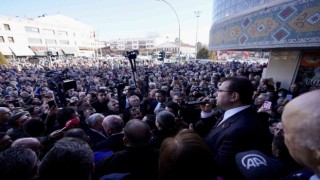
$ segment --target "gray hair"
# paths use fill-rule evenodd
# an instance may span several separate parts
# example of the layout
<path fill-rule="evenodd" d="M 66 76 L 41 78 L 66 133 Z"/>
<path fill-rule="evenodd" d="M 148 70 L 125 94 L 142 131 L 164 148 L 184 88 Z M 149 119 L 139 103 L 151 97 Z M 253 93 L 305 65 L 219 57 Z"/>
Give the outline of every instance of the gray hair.
<path fill-rule="evenodd" d="M 111 131 L 118 132 L 122 132 L 124 126 L 124 122 L 120 116 L 116 115 L 110 115 L 106 117 L 105 118 L 102 123 L 102 126 L 105 127 L 109 127 L 109 128 L 113 130 Z"/>
<path fill-rule="evenodd" d="M 160 112 L 156 115 L 156 123 L 157 121 L 159 125 L 162 129 L 166 130 L 169 130 L 175 127 L 176 125 L 175 118 L 174 114 L 166 110 L 164 110 Z"/>
<path fill-rule="evenodd" d="M 93 127 L 97 121 L 99 117 L 102 117 L 100 116 L 105 117 L 100 113 L 95 113 L 91 115 L 90 115 L 87 120 L 87 122 L 89 126 L 89 127 Z"/>

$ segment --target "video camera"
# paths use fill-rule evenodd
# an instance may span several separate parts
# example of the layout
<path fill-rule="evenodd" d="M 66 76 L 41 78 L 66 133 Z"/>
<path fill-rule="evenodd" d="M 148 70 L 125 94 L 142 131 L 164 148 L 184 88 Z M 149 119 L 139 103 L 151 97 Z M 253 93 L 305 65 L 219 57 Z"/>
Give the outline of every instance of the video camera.
<path fill-rule="evenodd" d="M 70 89 L 76 89 L 77 87 L 76 81 L 71 79 L 70 79 L 66 76 L 61 75 L 56 72 L 52 72 L 46 76 L 50 78 L 47 81 L 49 88 L 50 89 L 56 91 L 58 87 L 59 88 L 63 89 L 65 92 Z"/>
<path fill-rule="evenodd" d="M 125 57 L 131 60 L 132 59 L 136 59 L 137 57 L 138 54 L 139 56 L 139 51 L 137 50 L 133 50 L 135 51 L 126 51 L 126 53 L 124 55 Z"/>
<path fill-rule="evenodd" d="M 208 102 L 196 100 L 194 101 L 183 101 L 181 102 L 181 106 L 194 106 L 206 104 Z"/>
<path fill-rule="evenodd" d="M 216 104 L 214 103 L 215 99 L 214 97 L 209 97 L 209 99 L 201 100 L 187 101 L 183 101 L 181 102 L 181 106 L 194 106 L 208 104 Z"/>
<path fill-rule="evenodd" d="M 57 101 L 60 106 L 65 106 L 67 102 L 65 93 L 70 89 L 76 89 L 77 87 L 76 81 L 71 79 L 70 78 L 67 74 L 67 73 L 69 70 L 68 68 L 59 73 L 54 71 L 50 71 L 50 73 L 46 73 L 46 77 L 49 77 L 47 81 L 49 89 L 53 90 L 58 97 L 58 101 Z"/>
<path fill-rule="evenodd" d="M 199 98 L 203 96 L 205 96 L 205 95 L 202 88 L 200 87 L 195 87 L 191 89 L 190 92 L 190 96 L 194 98 Z"/>

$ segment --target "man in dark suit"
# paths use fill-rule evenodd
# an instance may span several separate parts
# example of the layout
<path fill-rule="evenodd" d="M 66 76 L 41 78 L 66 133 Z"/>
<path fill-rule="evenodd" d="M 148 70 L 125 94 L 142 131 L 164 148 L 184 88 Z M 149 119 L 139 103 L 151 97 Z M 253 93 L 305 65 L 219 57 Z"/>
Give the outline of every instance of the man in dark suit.
<path fill-rule="evenodd" d="M 244 179 L 236 165 L 235 156 L 237 153 L 250 150 L 258 150 L 267 153 L 271 150 L 271 142 L 267 142 L 268 132 L 268 127 L 263 125 L 263 123 L 256 118 L 256 114 L 250 106 L 254 88 L 250 81 L 246 78 L 234 77 L 226 78 L 217 91 L 216 96 L 217 106 L 226 112 L 223 115 L 205 139 L 214 156 L 215 173 L 219 176 L 226 180 L 229 179 Z"/>
<path fill-rule="evenodd" d="M 102 124 L 104 117 L 102 114 L 98 113 L 93 113 L 95 114 L 90 115 L 88 119 L 88 122 L 89 128 L 86 132 L 90 139 L 90 142 L 92 146 L 92 149 L 95 149 L 96 145 L 101 142 L 107 139 L 106 135 L 104 134 L 104 130 Z"/>
<path fill-rule="evenodd" d="M 167 95 L 166 91 L 159 89 L 161 90 L 157 90 L 155 94 L 156 101 L 151 102 L 150 104 L 151 114 L 156 112 L 158 110 L 165 109 L 167 101 Z"/>
<path fill-rule="evenodd" d="M 111 155 L 106 157 L 100 161 L 97 165 L 95 170 L 97 177 L 101 177 L 103 175 L 114 173 L 130 173 L 131 179 L 144 180 L 154 180 L 158 179 L 158 164 L 159 154 L 158 150 L 152 148 L 148 145 L 151 135 L 150 129 L 148 125 L 144 122 L 140 120 L 133 119 L 126 124 L 124 128 L 124 136 L 123 140 L 125 145 L 124 150 L 116 152 Z"/>
<path fill-rule="evenodd" d="M 124 145 L 123 140 L 124 135 L 123 132 L 124 122 L 120 116 L 116 115 L 109 115 L 103 120 L 102 124 L 105 134 L 107 134 L 108 137 L 109 138 L 97 144 L 96 149 L 101 151 L 110 150 L 114 152 L 119 151 L 124 149 Z"/>

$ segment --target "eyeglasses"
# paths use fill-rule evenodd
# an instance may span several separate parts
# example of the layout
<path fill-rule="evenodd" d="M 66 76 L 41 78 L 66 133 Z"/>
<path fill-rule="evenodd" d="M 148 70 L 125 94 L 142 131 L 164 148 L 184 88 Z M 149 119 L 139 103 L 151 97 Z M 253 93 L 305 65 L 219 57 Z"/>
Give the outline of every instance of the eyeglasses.
<path fill-rule="evenodd" d="M 217 92 L 231 92 L 233 91 L 223 90 L 218 89 Z"/>

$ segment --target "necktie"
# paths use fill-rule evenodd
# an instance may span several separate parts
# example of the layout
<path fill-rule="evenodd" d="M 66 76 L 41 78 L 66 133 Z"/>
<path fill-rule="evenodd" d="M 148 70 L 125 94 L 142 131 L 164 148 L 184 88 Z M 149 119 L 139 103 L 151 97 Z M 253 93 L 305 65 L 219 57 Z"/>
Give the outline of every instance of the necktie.
<path fill-rule="evenodd" d="M 216 123 L 214 127 L 213 127 L 209 133 L 205 138 L 206 143 L 207 142 L 210 142 L 212 137 L 213 137 L 213 135 L 216 131 L 216 129 L 220 123 L 223 119 L 224 114 L 222 114 Z"/>
<path fill-rule="evenodd" d="M 224 114 L 222 114 L 216 123 L 214 127 L 218 127 L 218 126 L 220 123 L 220 121 L 221 123 L 224 117 Z"/>

